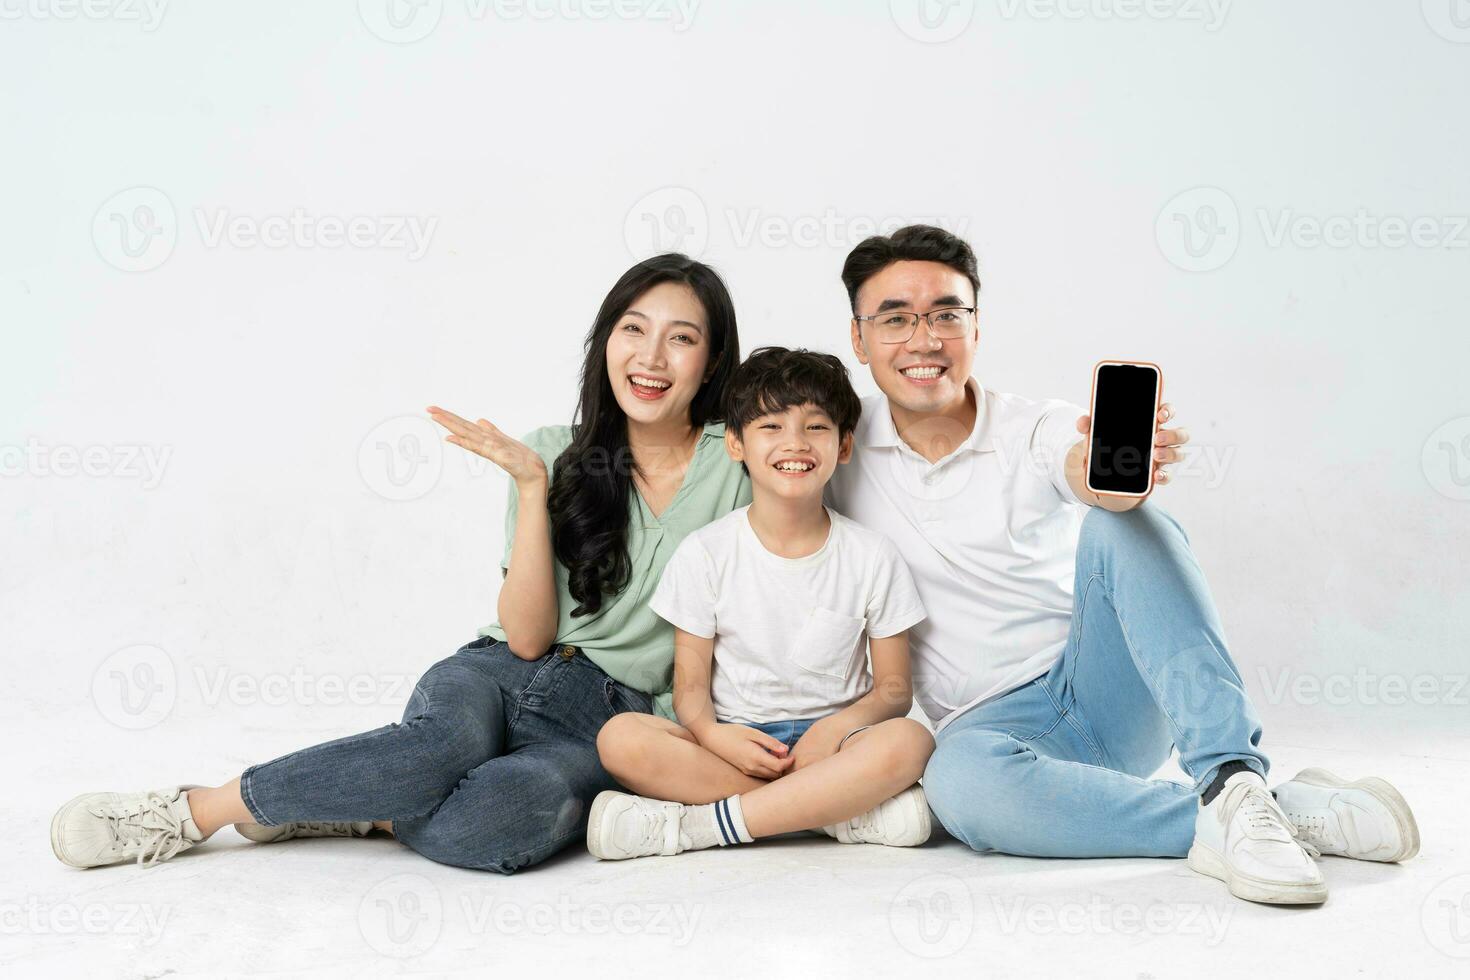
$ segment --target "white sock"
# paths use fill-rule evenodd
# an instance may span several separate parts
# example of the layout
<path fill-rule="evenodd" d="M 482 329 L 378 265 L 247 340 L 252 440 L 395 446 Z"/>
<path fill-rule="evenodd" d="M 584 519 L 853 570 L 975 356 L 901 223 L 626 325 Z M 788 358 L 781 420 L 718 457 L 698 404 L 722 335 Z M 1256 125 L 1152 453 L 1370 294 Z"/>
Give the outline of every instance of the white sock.
<path fill-rule="evenodd" d="M 681 841 L 687 850 L 735 844 L 749 843 L 754 840 L 746 828 L 739 796 L 733 796 L 713 803 L 700 805 L 686 805 L 680 824 Z"/>

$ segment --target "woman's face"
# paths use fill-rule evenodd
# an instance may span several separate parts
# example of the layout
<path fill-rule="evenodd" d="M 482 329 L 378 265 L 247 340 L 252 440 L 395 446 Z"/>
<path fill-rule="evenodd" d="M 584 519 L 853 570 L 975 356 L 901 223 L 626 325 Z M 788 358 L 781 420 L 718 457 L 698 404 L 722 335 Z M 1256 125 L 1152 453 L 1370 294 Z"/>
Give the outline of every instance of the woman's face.
<path fill-rule="evenodd" d="M 609 380 L 618 403 L 632 424 L 655 425 L 671 423 L 689 424 L 689 405 L 709 372 L 709 329 L 704 309 L 692 289 L 683 283 L 667 282 L 658 284 L 639 296 L 619 318 L 607 340 L 606 357 Z"/>

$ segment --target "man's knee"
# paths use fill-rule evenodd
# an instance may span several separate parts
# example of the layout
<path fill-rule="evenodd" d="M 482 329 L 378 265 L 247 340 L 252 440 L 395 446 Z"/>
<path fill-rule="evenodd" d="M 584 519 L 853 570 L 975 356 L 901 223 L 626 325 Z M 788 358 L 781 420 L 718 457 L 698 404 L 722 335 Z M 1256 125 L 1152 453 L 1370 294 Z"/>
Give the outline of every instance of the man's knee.
<path fill-rule="evenodd" d="M 1129 511 L 1117 513 L 1093 507 L 1084 518 L 1077 547 L 1078 572 L 1095 570 L 1110 565 L 1146 575 L 1173 576 L 1180 567 L 1194 567 L 1195 563 L 1187 536 L 1177 521 L 1165 511 L 1148 503 Z"/>
<path fill-rule="evenodd" d="M 1188 544 L 1187 534 L 1177 520 L 1165 510 L 1152 503 L 1146 503 L 1127 511 L 1115 512 L 1092 506 L 1084 517 L 1079 538 L 1079 548 L 1085 545 L 1120 547 L 1154 546 L 1172 541 L 1179 541 Z"/>
<path fill-rule="evenodd" d="M 1043 819 L 1045 814 L 1027 814 L 1020 785 L 1026 763 L 1034 757 L 1027 748 L 1003 733 L 976 732 L 960 734 L 940 741 L 924 772 L 923 785 L 930 807 L 949 833 L 977 851 L 998 850 L 1014 852 L 1015 836 L 1030 821 Z"/>

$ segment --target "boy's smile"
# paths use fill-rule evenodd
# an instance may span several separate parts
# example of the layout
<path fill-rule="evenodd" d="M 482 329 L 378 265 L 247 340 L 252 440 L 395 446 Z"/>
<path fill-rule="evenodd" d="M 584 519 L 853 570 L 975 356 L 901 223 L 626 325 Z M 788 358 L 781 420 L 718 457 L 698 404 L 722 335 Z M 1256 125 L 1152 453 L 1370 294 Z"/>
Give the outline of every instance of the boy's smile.
<path fill-rule="evenodd" d="M 744 462 L 750 472 L 753 493 L 772 493 L 785 498 L 820 497 L 837 464 L 846 461 L 851 453 L 851 437 L 840 439 L 837 426 L 824 410 L 808 403 L 759 416 L 745 425 L 739 434 L 726 431 L 727 450 L 733 459 Z"/>

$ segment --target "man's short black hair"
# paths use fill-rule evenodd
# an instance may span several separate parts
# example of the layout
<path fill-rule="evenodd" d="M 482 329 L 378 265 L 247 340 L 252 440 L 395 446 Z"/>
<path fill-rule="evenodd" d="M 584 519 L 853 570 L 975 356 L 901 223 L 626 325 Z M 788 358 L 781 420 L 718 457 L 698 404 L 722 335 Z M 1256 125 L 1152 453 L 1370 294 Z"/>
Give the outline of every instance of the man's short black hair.
<path fill-rule="evenodd" d="M 941 228 L 927 225 L 911 225 L 899 229 L 887 236 L 872 236 L 859 243 L 848 255 L 842 271 L 842 280 L 848 292 L 850 304 L 856 314 L 856 295 L 864 283 L 888 266 L 899 261 L 930 261 L 945 265 L 966 276 L 973 288 L 977 300 L 980 287 L 976 256 L 967 242 Z"/>
<path fill-rule="evenodd" d="M 745 425 L 764 415 L 782 412 L 789 408 L 810 403 L 824 411 L 837 427 L 840 439 L 853 432 L 861 415 L 861 402 L 850 382 L 846 368 L 836 356 L 802 348 L 794 349 L 767 345 L 756 350 L 737 367 L 729 383 L 726 400 L 726 427 L 739 438 Z"/>

